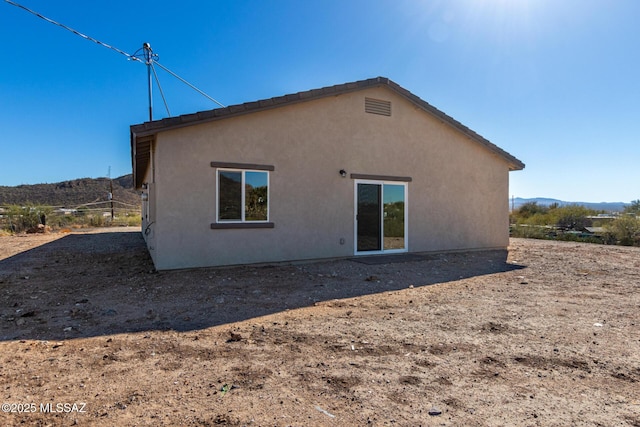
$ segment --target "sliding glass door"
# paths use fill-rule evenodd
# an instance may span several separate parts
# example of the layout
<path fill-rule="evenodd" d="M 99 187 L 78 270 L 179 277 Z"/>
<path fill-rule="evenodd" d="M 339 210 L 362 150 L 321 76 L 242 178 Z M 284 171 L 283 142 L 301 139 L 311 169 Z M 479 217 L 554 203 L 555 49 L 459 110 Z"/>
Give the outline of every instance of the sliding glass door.
<path fill-rule="evenodd" d="M 381 217 L 381 185 L 377 184 L 357 183 L 357 215 L 356 219 L 357 239 L 357 252 L 370 251 L 380 251 L 382 238 Z"/>
<path fill-rule="evenodd" d="M 366 253 L 403 252 L 407 250 L 407 213 L 406 209 L 407 183 L 368 181 L 356 181 L 356 204 L 355 227 L 356 232 L 355 241 L 357 254 Z"/>

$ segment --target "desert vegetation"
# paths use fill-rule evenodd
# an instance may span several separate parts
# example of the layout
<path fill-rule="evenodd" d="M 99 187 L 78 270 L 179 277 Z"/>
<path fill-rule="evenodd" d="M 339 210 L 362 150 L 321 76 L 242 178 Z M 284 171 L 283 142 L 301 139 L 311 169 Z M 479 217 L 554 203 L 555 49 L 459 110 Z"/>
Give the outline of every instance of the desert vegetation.
<path fill-rule="evenodd" d="M 133 179 L 131 174 L 116 178 L 84 178 L 50 184 L 20 185 L 14 187 L 0 186 L 0 233 L 6 234 L 28 232 L 42 232 L 78 228 L 110 226 L 140 226 L 140 196 L 133 187 Z"/>
<path fill-rule="evenodd" d="M 115 203 L 112 210 L 109 202 L 78 206 L 74 209 L 56 208 L 51 206 L 26 204 L 27 205 L 11 205 L 0 208 L 0 230 L 4 233 L 30 233 L 54 231 L 75 228 L 114 226 L 140 226 L 141 220 L 139 208 Z"/>
<path fill-rule="evenodd" d="M 635 200 L 623 212 L 611 213 L 589 209 L 580 205 L 573 205 L 561 206 L 554 204 L 548 206 L 540 205 L 535 202 L 527 203 L 512 212 L 510 216 L 510 228 L 512 237 L 518 237 L 578 241 L 593 243 L 614 244 L 629 246 L 640 246 L 640 200 Z"/>

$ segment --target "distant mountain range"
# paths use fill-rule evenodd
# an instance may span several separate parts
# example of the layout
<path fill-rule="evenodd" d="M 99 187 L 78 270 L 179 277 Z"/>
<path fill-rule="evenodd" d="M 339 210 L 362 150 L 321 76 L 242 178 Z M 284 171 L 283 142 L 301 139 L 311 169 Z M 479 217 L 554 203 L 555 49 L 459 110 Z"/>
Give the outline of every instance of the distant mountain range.
<path fill-rule="evenodd" d="M 539 205 L 549 206 L 556 203 L 560 206 L 576 205 L 580 205 L 593 210 L 601 210 L 607 212 L 618 212 L 623 211 L 625 206 L 629 205 L 629 203 L 619 202 L 601 202 L 597 203 L 591 202 L 570 202 L 549 198 L 514 198 L 510 200 L 510 208 L 517 209 L 524 204 L 532 202 L 536 202 Z"/>
<path fill-rule="evenodd" d="M 77 207 L 87 203 L 107 201 L 110 188 L 109 178 L 82 178 L 50 184 L 41 184 L 12 186 L 0 186 L 0 206 L 32 204 L 37 205 L 57 206 L 69 208 Z M 509 199 L 509 207 L 516 209 L 526 203 L 535 202 L 540 205 L 548 206 L 556 203 L 560 206 L 573 205 L 581 205 L 591 209 L 609 212 L 618 212 L 623 210 L 629 203 L 617 202 L 603 202 L 599 203 L 587 202 L 570 202 L 549 198 L 518 198 Z M 113 200 L 136 206 L 141 206 L 140 194 L 133 189 L 133 182 L 132 175 L 128 174 L 117 178 L 112 179 L 113 191 Z"/>
<path fill-rule="evenodd" d="M 140 196 L 133 188 L 132 174 L 128 174 L 111 180 L 111 185 L 109 178 L 84 178 L 50 184 L 21 185 L 17 186 L 0 186 L 0 206 L 29 204 L 75 208 L 88 203 L 107 201 L 111 186 L 113 187 L 113 201 L 135 206 L 141 206 Z"/>

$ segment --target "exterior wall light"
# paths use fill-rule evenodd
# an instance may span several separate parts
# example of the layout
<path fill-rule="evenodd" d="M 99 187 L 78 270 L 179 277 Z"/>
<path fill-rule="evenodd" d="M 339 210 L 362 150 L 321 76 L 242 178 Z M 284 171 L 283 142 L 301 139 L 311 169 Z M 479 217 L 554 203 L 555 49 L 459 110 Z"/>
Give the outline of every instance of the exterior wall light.
<path fill-rule="evenodd" d="M 341 169 L 339 172 L 341 177 L 344 177 L 342 178 L 346 177 L 347 173 L 344 169 Z"/>

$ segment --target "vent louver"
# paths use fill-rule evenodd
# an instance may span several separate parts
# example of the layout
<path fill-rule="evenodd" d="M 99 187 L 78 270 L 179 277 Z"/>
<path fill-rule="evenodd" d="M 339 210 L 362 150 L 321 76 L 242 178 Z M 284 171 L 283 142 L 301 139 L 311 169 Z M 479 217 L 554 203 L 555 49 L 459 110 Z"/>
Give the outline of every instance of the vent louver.
<path fill-rule="evenodd" d="M 369 98 L 365 98 L 365 112 L 368 113 L 382 115 L 387 116 L 391 116 L 391 102 L 387 101 Z"/>

